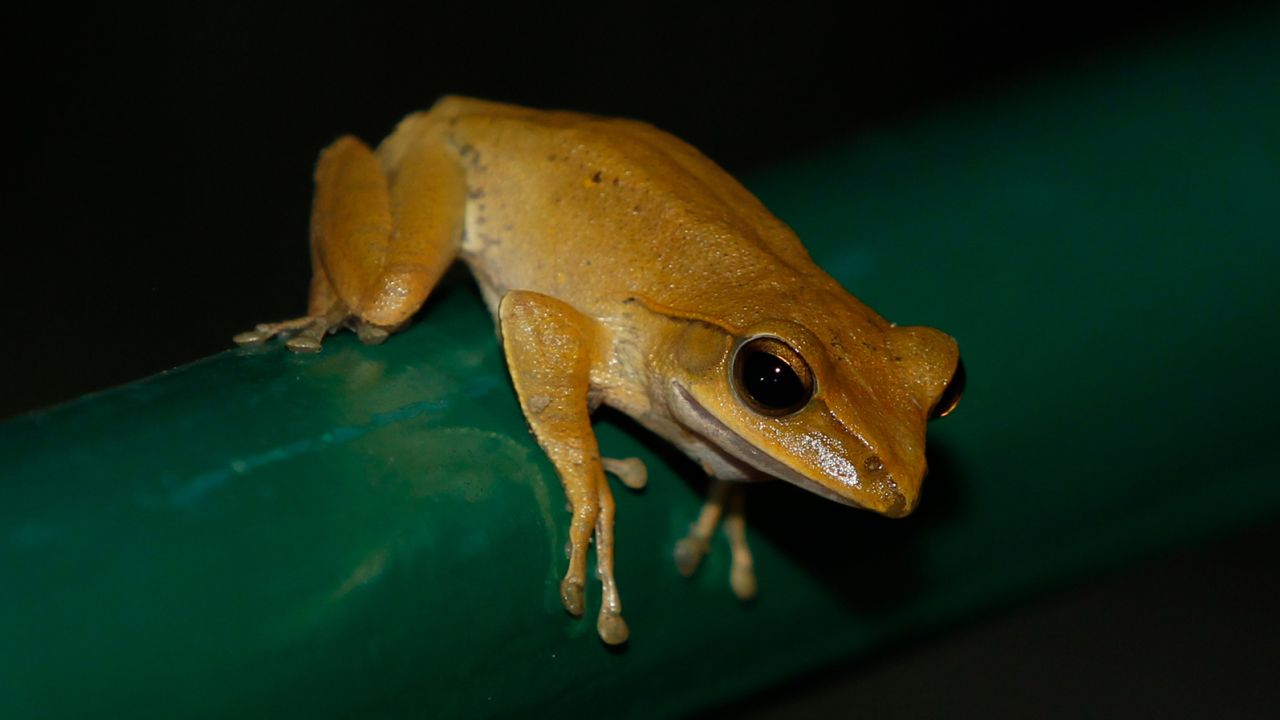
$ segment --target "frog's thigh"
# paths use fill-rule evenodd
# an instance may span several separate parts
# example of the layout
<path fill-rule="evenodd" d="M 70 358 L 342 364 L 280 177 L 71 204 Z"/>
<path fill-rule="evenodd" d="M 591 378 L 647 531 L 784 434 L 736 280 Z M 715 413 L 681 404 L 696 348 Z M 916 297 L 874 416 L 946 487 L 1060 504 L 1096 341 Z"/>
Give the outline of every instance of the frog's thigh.
<path fill-rule="evenodd" d="M 317 316 L 339 303 L 353 312 L 357 312 L 382 269 L 392 234 L 391 204 L 387 180 L 377 159 L 366 145 L 357 138 L 345 135 L 323 150 L 316 165 L 311 224 L 311 249 L 313 269 L 309 315 Z"/>
<path fill-rule="evenodd" d="M 320 314 L 338 302 L 365 325 L 393 328 L 403 323 L 419 308 L 459 250 L 465 198 L 465 182 L 462 171 L 442 142 L 426 137 L 410 144 L 392 180 L 388 178 L 378 157 L 362 142 L 350 136 L 341 138 L 323 152 L 317 166 L 312 222 L 313 276 L 311 314 Z"/>
<path fill-rule="evenodd" d="M 598 565 L 605 595 L 598 626 L 602 638 L 611 644 L 625 641 L 626 633 L 612 570 L 613 502 L 604 475 L 596 439 L 590 424 L 588 395 L 593 351 L 598 346 L 599 329 L 595 322 L 561 301 L 534 292 L 512 291 L 503 297 L 499 310 L 502 340 L 511 376 L 527 421 L 560 476 L 572 509 L 569 566 L 561 586 L 561 599 L 568 613 L 582 615 L 587 553 L 593 533 L 598 536 Z"/>

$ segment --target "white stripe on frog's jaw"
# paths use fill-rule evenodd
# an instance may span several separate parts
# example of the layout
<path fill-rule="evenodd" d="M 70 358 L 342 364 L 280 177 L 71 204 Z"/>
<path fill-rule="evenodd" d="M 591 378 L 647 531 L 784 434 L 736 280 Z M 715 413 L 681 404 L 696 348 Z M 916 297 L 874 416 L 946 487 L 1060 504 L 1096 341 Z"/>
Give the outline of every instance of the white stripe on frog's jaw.
<path fill-rule="evenodd" d="M 674 416 L 687 429 L 702 437 L 731 456 L 768 475 L 784 480 L 832 501 L 855 507 L 866 508 L 852 498 L 839 494 L 829 488 L 814 481 L 785 465 L 764 452 L 727 426 L 706 409 L 680 383 L 672 382 L 677 402 L 673 403 Z M 856 468 L 846 461 L 844 468 L 852 477 L 842 474 L 840 481 L 852 487 L 860 487 Z"/>

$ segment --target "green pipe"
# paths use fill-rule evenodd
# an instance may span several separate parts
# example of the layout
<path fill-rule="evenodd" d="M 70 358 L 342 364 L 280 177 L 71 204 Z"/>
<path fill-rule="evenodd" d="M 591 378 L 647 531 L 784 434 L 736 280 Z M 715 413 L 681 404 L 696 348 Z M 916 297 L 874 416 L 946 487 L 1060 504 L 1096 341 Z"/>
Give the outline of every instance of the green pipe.
<path fill-rule="evenodd" d="M 760 584 L 759 600 L 744 607 L 727 588 L 728 550 L 722 542 L 692 581 L 676 575 L 671 547 L 695 516 L 704 483 L 693 466 L 618 417 L 601 418 L 598 432 L 606 455 L 643 457 L 652 472 L 647 490 L 618 495 L 618 574 L 633 640 L 619 653 L 601 646 L 591 621 L 566 617 L 556 595 L 568 520 L 557 479 L 525 429 L 483 304 L 462 276 L 455 277 L 410 329 L 375 348 L 338 336 L 316 357 L 270 348 L 242 349 L 0 425 L 0 717 L 387 716 L 461 717 L 529 712 L 648 716 L 687 713 L 1085 575 L 1268 517 L 1280 510 L 1273 431 L 1280 254 L 1280 17 L 1272 13 L 1164 39 L 842 144 L 752 179 L 752 188 L 805 238 L 818 262 L 890 319 L 945 328 L 959 338 L 970 374 L 968 397 L 931 435 L 931 473 L 918 515 L 894 522 L 826 503 L 785 486 L 752 488 L 747 501 Z"/>

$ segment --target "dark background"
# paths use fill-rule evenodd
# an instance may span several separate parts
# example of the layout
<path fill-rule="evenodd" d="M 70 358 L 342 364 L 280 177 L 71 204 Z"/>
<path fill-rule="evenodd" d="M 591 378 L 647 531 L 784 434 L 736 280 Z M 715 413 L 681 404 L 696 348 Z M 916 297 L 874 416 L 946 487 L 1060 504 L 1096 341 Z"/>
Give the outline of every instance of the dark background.
<path fill-rule="evenodd" d="M 550 11 L 538 3 L 309 4 L 301 11 L 194 2 L 147 9 L 119 5 L 71 10 L 52 4 L 7 14 L 3 29 L 11 129 L 5 153 L 5 237 L 0 293 L 6 313 L 0 418 L 142 377 L 226 349 L 234 332 L 304 311 L 308 272 L 306 244 L 311 167 L 319 148 L 348 131 L 376 143 L 402 115 L 449 93 L 646 119 L 690 141 L 738 176 L 860 132 L 1032 83 L 1076 63 L 1238 12 L 1243 3 L 1190 2 L 1156 7 L 1125 2 L 962 4 L 912 1 L 834 9 L 795 3 L 733 3 L 730 10 L 684 4 L 587 4 Z M 1272 529 L 1245 535 L 1006 618 L 752 700 L 779 713 L 844 711 L 862 717 L 1004 714 L 1023 717 L 1057 707 L 1064 718 L 1094 707 L 1109 714 L 1196 716 L 1214 708 L 1245 713 L 1277 699 L 1259 667 L 1277 634 L 1260 594 L 1249 579 L 1280 539 Z"/>
<path fill-rule="evenodd" d="M 311 167 L 319 149 L 344 132 L 376 143 L 405 114 L 450 93 L 645 119 L 684 138 L 738 175 L 864 130 L 1022 84 L 1082 60 L 1223 15 L 1222 3 L 1200 2 L 1151 7 L 1125 2 L 962 4 L 911 1 L 834 10 L 797 3 L 733 3 L 731 12 L 694 4 L 588 3 L 553 13 L 538 3 L 451 2 L 308 4 L 305 12 L 268 7 L 243 9 L 219 3 L 176 3 L 146 10 L 113 3 L 73 11 L 48 2 L 4 21 L 9 118 L 16 121 L 5 150 L 7 236 L 0 289 L 10 347 L 3 355 L 0 417 L 42 407 L 198 359 L 229 347 L 230 336 L 259 322 L 298 315 L 305 309 L 308 266 L 306 246 Z"/>

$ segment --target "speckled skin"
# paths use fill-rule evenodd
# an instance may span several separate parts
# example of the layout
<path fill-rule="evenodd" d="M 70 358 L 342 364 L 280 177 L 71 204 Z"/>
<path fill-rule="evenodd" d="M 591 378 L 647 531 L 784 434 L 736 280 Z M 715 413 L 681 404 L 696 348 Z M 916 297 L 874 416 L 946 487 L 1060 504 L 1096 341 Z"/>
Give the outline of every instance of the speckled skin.
<path fill-rule="evenodd" d="M 317 350 L 324 332 L 345 321 L 373 341 L 400 326 L 418 309 L 447 266 L 459 257 L 470 267 L 499 323 L 512 376 L 531 428 L 559 471 L 574 509 L 570 571 L 561 590 L 567 610 L 579 615 L 587 545 L 594 533 L 598 556 L 609 555 L 600 633 L 608 643 L 626 639 L 612 576 L 612 505 L 589 420 L 589 409 L 602 402 L 616 407 L 683 449 L 718 479 L 731 480 L 776 476 L 833 499 L 897 517 L 912 511 L 925 470 L 925 423 L 958 366 L 958 350 L 952 338 L 930 328 L 893 326 L 851 295 L 813 263 L 794 233 L 721 169 L 682 141 L 643 123 L 449 97 L 403 121 L 373 155 L 355 139 L 342 138 L 320 158 L 313 228 L 314 284 L 309 317 L 258 329 L 241 340 L 302 328 L 290 347 Z M 744 340 L 775 336 L 795 350 L 812 373 L 816 392 L 804 408 L 783 418 L 761 414 L 743 401 L 731 375 L 733 352 Z"/>

